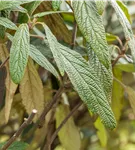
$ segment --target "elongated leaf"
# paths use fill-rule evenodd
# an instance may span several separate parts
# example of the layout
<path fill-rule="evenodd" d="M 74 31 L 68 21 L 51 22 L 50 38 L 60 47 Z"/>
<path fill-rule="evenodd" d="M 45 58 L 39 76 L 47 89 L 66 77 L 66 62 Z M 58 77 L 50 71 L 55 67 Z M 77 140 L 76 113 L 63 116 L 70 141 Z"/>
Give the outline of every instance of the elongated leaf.
<path fill-rule="evenodd" d="M 106 33 L 106 39 L 109 43 L 110 42 L 116 41 L 118 37 L 115 35 L 108 33 Z"/>
<path fill-rule="evenodd" d="M 64 11 L 45 11 L 47 12 L 42 12 L 34 15 L 35 19 L 37 17 L 42 17 L 48 15 L 60 13 L 70 13 L 72 12 Z"/>
<path fill-rule="evenodd" d="M 38 116 L 40 115 L 43 109 L 44 105 L 44 101 L 43 86 L 41 80 L 35 67 L 34 66 L 33 61 L 30 59 L 27 66 L 24 77 L 23 78 L 20 84 L 20 91 L 22 99 L 22 102 L 25 107 L 25 108 L 29 115 L 30 113 L 31 115 L 32 110 L 35 109 L 38 111 Z M 37 120 L 37 115 L 36 118 Z"/>
<path fill-rule="evenodd" d="M 73 51 L 66 47 L 58 43 L 56 39 L 47 26 L 44 26 L 45 28 L 46 35 L 51 49 L 54 54 L 55 61 L 58 61 L 55 55 L 59 56 L 59 63 L 63 63 L 62 64 L 64 68 L 63 68 L 67 73 L 71 81 L 79 95 L 84 102 L 90 110 L 100 115 L 101 118 L 104 124 L 110 128 L 114 128 L 116 126 L 116 122 L 112 111 L 110 107 L 105 94 L 103 88 L 97 75 L 94 69 L 89 67 L 88 63 L 86 62 L 80 54 L 74 51 Z"/>
<path fill-rule="evenodd" d="M 119 6 L 122 10 L 130 23 L 131 23 L 131 21 L 130 14 L 129 14 L 127 6 L 122 2 L 122 1 L 118 0 L 116 1 Z"/>
<path fill-rule="evenodd" d="M 97 9 L 99 14 L 102 15 L 105 8 L 106 2 L 105 0 L 97 0 L 96 3 Z"/>
<path fill-rule="evenodd" d="M 30 41 L 29 34 L 29 30 L 27 24 L 24 24 L 20 25 L 16 32 L 14 37 L 12 41 L 12 44 L 10 54 L 10 74 L 13 81 L 13 82 L 17 83 L 21 83 L 20 82 L 24 74 L 25 69 L 27 64 L 29 51 L 29 39 Z"/>
<path fill-rule="evenodd" d="M 111 61 L 110 63 L 110 67 L 108 69 L 102 64 L 101 63 L 94 52 L 95 51 L 93 51 L 89 48 L 89 44 L 88 46 L 88 49 L 89 63 L 90 68 L 94 68 L 95 73 L 96 71 L 97 77 L 98 77 L 103 88 L 105 94 L 108 101 L 111 102 L 112 92 L 112 83 L 113 79 L 112 74 Z"/>
<path fill-rule="evenodd" d="M 64 65 L 62 59 L 59 59 L 62 57 L 60 52 L 60 48 L 58 44 L 57 45 L 57 40 L 54 35 L 50 32 L 49 28 L 44 24 L 43 25 L 43 26 L 46 32 L 49 44 L 50 48 L 52 52 L 56 62 L 62 76 L 63 74 L 64 76 Z"/>
<path fill-rule="evenodd" d="M 17 6 L 18 6 L 22 3 L 20 1 L 12 0 L 13 1 L 9 0 L 0 0 L 0 11 L 6 9 L 11 8 Z"/>
<path fill-rule="evenodd" d="M 113 82 L 112 97 L 112 101 L 111 106 L 115 116 L 115 117 L 118 122 L 121 116 L 123 105 L 123 100 L 124 92 L 123 88 L 118 82 L 114 80 Z M 122 71 L 120 69 L 116 68 L 113 69 L 113 74 L 115 78 L 116 78 L 120 81 L 122 82 Z"/>
<path fill-rule="evenodd" d="M 32 15 L 33 13 L 36 9 L 41 3 L 43 0 L 37 0 L 39 1 L 34 1 L 31 3 L 27 4 L 25 8 L 28 10 L 29 15 Z"/>
<path fill-rule="evenodd" d="M 122 10 L 116 2 L 115 0 L 111 0 L 109 1 L 113 8 L 114 8 L 119 21 L 120 21 L 121 24 L 123 28 L 125 36 L 126 39 L 129 40 L 128 43 L 129 47 L 131 50 L 132 55 L 134 63 L 135 63 L 135 41 L 132 29 L 130 24 L 128 20 L 127 19 L 127 18 Z"/>
<path fill-rule="evenodd" d="M 36 61 L 39 65 L 43 67 L 47 70 L 51 72 L 52 74 L 58 78 L 59 78 L 59 76 L 56 70 L 53 66 L 46 58 L 34 45 L 31 45 L 30 48 L 30 55 L 32 59 Z"/>
<path fill-rule="evenodd" d="M 59 9 L 60 7 L 61 2 L 62 4 L 62 0 L 52 0 L 52 6 L 54 11 L 55 9 L 55 11 Z"/>
<path fill-rule="evenodd" d="M 82 1 L 73 1 L 73 7 L 76 20 L 78 25 L 80 29 L 80 30 L 88 43 L 89 43 L 91 48 L 95 53 L 99 59 L 101 63 L 103 63 L 107 69 L 109 66 L 109 62 L 110 60 L 108 46 L 106 40 L 105 33 L 105 29 L 104 29 L 102 21 L 100 15 L 98 14 L 96 6 L 95 1 L 91 1 L 86 0 Z"/>
<path fill-rule="evenodd" d="M 4 26 L 4 27 L 14 30 L 18 29 L 17 28 L 17 26 L 12 22 L 8 19 L 3 17 L 0 17 L 0 25 Z"/>
<path fill-rule="evenodd" d="M 107 132 L 105 128 L 100 119 L 99 117 L 94 124 L 97 130 L 97 135 L 100 141 L 102 147 L 106 147 L 107 143 L 107 139 L 108 141 L 107 136 Z"/>
<path fill-rule="evenodd" d="M 122 71 L 132 73 L 130 72 L 135 72 L 135 68 L 133 64 L 128 63 L 126 64 L 120 64 L 114 65 L 116 66 L 114 68 L 118 69 Z"/>
<path fill-rule="evenodd" d="M 69 119 L 64 126 L 63 126 L 58 134 L 60 141 L 64 148 L 68 150 L 79 150 L 80 148 L 80 144 L 81 144 L 79 132 L 76 126 L 75 125 L 72 117 L 69 118 Z M 56 128 L 58 128 L 60 124 L 70 112 L 69 107 L 68 105 L 61 105 L 57 108 L 56 115 Z"/>
<path fill-rule="evenodd" d="M 17 88 L 17 85 L 14 83 L 12 81 L 10 77 L 9 70 L 9 64 L 7 61 L 6 65 L 6 69 L 7 73 L 5 85 L 6 85 L 6 92 L 5 103 L 4 112 L 5 110 L 4 116 L 5 114 L 5 118 L 4 120 L 6 124 L 8 122 L 10 113 L 13 100 L 13 97 Z M 2 62 L 4 62 L 7 58 L 9 55 L 8 51 L 5 44 L 0 44 L 0 57 Z"/>
<path fill-rule="evenodd" d="M 125 87 L 125 91 L 128 95 L 128 98 L 133 111 L 134 115 L 135 115 L 135 92 L 132 88 L 128 87 Z"/>

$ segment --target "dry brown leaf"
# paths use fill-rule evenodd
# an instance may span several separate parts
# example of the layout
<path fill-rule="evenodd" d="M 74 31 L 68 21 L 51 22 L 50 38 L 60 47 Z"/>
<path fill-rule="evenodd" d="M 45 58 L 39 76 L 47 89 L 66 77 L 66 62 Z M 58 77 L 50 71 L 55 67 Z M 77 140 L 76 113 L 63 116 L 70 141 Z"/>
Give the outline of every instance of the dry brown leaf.
<path fill-rule="evenodd" d="M 56 36 L 58 40 L 63 41 L 65 41 L 67 43 L 71 43 L 72 35 L 72 34 L 68 29 L 65 24 L 63 19 L 62 19 L 61 15 L 57 14 L 53 14 L 51 15 L 46 15 L 43 20 L 47 25 L 47 27 L 48 25 L 55 36 Z M 50 1 L 45 1 L 43 2 L 42 2 L 38 8 L 37 7 L 36 12 L 42 12 L 54 10 L 52 8 L 52 2 Z"/>
<path fill-rule="evenodd" d="M 70 117 L 66 123 L 61 129 L 58 134 L 60 141 L 63 147 L 67 150 L 80 150 L 80 144 L 81 144 L 79 131 L 78 130 L 76 126 L 72 117 Z M 57 107 L 56 116 L 56 128 L 57 126 L 57 129 L 60 124 L 70 112 L 69 107 L 68 105 L 59 105 L 58 109 Z"/>
<path fill-rule="evenodd" d="M 32 110 L 35 109 L 38 111 L 37 115 L 35 118 L 36 121 L 38 115 L 39 116 L 41 113 L 43 109 L 44 105 L 44 95 L 43 86 L 41 80 L 37 71 L 32 60 L 33 59 L 29 59 L 29 61 L 23 78 L 20 84 L 20 91 L 22 99 L 22 102 L 25 107 L 25 108 L 29 115 L 30 113 L 31 115 Z"/>
<path fill-rule="evenodd" d="M 126 88 L 125 86 L 125 92 L 127 93 L 129 101 L 133 111 L 133 112 L 135 116 L 135 90 L 134 90 L 131 88 L 127 86 Z"/>
<path fill-rule="evenodd" d="M 5 85 L 6 85 L 6 92 L 5 105 L 5 109 L 4 107 L 5 111 L 5 123 L 7 123 L 9 119 L 11 108 L 13 100 L 13 97 L 16 91 L 17 87 L 18 86 L 14 83 L 12 81 L 10 77 L 9 70 L 9 62 L 6 62 L 5 67 L 6 65 L 6 71 L 7 73 Z M 8 51 L 5 44 L 0 44 L 0 57 L 2 62 L 4 62 L 7 58 L 9 55 Z"/>

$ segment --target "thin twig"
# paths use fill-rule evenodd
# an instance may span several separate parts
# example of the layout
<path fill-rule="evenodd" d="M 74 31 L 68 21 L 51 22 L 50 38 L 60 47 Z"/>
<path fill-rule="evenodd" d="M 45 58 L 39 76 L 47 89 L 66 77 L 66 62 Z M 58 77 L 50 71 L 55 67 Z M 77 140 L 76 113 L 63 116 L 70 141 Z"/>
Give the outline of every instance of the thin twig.
<path fill-rule="evenodd" d="M 16 137 L 20 137 L 19 136 L 26 127 L 30 124 L 31 124 L 32 121 L 37 112 L 37 110 L 33 109 L 31 114 L 28 118 L 28 119 L 24 121 L 24 122 L 20 127 L 18 130 L 8 141 L 2 148 L 1 150 L 7 150 L 7 148 L 18 138 Z"/>
<path fill-rule="evenodd" d="M 71 49 L 73 49 L 75 45 L 76 38 L 77 30 L 77 24 L 75 20 L 74 23 L 72 38 Z"/>
<path fill-rule="evenodd" d="M 38 125 L 40 129 L 43 125 L 45 120 L 45 117 L 49 111 L 50 111 L 52 107 L 56 102 L 57 100 L 61 95 L 64 89 L 64 86 L 61 86 L 56 93 L 53 98 L 50 102 L 49 104 L 48 102 L 48 104 L 44 109 L 39 119 L 39 125 Z"/>
<path fill-rule="evenodd" d="M 71 111 L 67 116 L 61 123 L 52 136 L 50 140 L 50 143 L 48 145 L 47 144 L 43 150 L 48 150 L 46 149 L 50 150 L 51 149 L 51 145 L 57 136 L 58 133 L 61 129 L 66 123 L 68 120 L 75 112 L 82 104 L 84 102 L 80 101 Z"/>
<path fill-rule="evenodd" d="M 32 37 L 39 38 L 39 39 L 43 40 L 46 39 L 42 36 L 31 34 L 30 35 Z"/>
<path fill-rule="evenodd" d="M 9 57 L 7 57 L 5 61 L 0 65 L 0 69 L 6 64 L 9 59 Z"/>

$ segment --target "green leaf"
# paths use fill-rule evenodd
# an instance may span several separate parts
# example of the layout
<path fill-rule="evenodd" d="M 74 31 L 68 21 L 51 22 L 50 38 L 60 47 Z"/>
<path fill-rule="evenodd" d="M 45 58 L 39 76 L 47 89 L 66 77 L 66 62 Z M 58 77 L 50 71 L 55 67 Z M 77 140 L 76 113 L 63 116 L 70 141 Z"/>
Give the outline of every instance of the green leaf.
<path fill-rule="evenodd" d="M 44 0 L 37 0 L 39 1 L 34 1 L 31 3 L 27 4 L 25 8 L 27 9 L 30 16 L 31 16 L 36 9 L 42 2 Z"/>
<path fill-rule="evenodd" d="M 97 9 L 99 14 L 102 15 L 105 8 L 106 2 L 105 0 L 97 0 L 96 3 Z"/>
<path fill-rule="evenodd" d="M 43 26 L 46 32 L 46 34 L 49 44 L 51 50 L 55 59 L 57 65 L 60 71 L 61 75 L 64 75 L 64 67 L 62 59 L 59 59 L 62 57 L 60 52 L 60 48 L 58 44 L 57 40 L 54 35 L 53 35 L 48 27 L 44 24 L 43 25 Z"/>
<path fill-rule="evenodd" d="M 5 27 L 13 30 L 17 30 L 17 26 L 12 22 L 8 19 L 3 17 L 0 17 L 0 25 L 4 26 Z"/>
<path fill-rule="evenodd" d="M 7 150 L 26 150 L 26 149 L 28 146 L 28 144 L 20 141 L 16 141 L 12 144 L 11 145 Z M 7 143 L 5 142 L 1 143 L 0 142 L 0 147 L 1 149 L 3 145 Z"/>
<path fill-rule="evenodd" d="M 29 44 L 30 40 L 29 33 L 29 29 L 27 24 L 24 24 L 20 25 L 15 34 L 12 41 L 12 44 L 10 52 L 10 62 L 9 60 L 10 66 L 10 73 L 11 77 L 15 84 L 16 83 L 20 83 L 21 80 L 24 74 L 25 69 L 28 61 L 29 49 Z"/>
<path fill-rule="evenodd" d="M 128 43 L 130 50 L 131 48 L 131 53 L 133 58 L 134 64 L 135 62 L 135 41 L 133 32 L 130 24 L 128 20 L 127 19 L 127 18 L 122 10 L 116 2 L 117 1 L 111 0 L 109 1 L 112 6 L 115 10 L 117 16 L 123 28 L 125 36 L 126 39 L 129 40 Z"/>
<path fill-rule="evenodd" d="M 6 9 L 11 8 L 17 6 L 18 6 L 22 3 L 20 1 L 12 0 L 0 0 L 0 11 Z"/>
<path fill-rule="evenodd" d="M 127 93 L 129 101 L 133 111 L 133 112 L 135 116 L 135 93 L 134 89 L 131 88 L 127 86 L 126 88 L 125 86 L 125 92 Z"/>
<path fill-rule="evenodd" d="M 116 1 L 119 6 L 122 10 L 130 23 L 131 23 L 131 21 L 130 14 L 129 14 L 127 6 L 122 2 L 122 1 L 118 0 Z"/>
<path fill-rule="evenodd" d="M 99 114 L 103 122 L 106 126 L 110 128 L 114 128 L 116 126 L 116 122 L 112 111 L 110 107 L 105 94 L 104 95 L 104 91 L 96 72 L 95 71 L 92 67 L 90 68 L 88 64 L 82 56 L 78 53 L 58 43 L 56 39 L 47 26 L 44 26 L 47 38 L 54 57 L 54 58 L 57 63 L 58 59 L 56 56 L 59 56 L 59 65 L 61 64 L 63 68 L 67 73 L 73 85 L 81 98 L 87 106 L 91 111 L 96 113 Z"/>
<path fill-rule="evenodd" d="M 107 139 L 108 141 L 107 136 L 107 132 L 105 128 L 100 119 L 99 117 L 94 124 L 96 129 L 97 129 L 97 135 L 100 141 L 102 147 L 106 147 L 107 143 Z"/>
<path fill-rule="evenodd" d="M 61 2 L 62 4 L 62 0 L 52 0 L 52 6 L 54 11 L 55 9 L 55 11 L 59 9 L 60 7 Z"/>
<path fill-rule="evenodd" d="M 106 39 L 109 43 L 110 42 L 116 41 L 118 37 L 115 35 L 108 33 L 106 33 Z"/>
<path fill-rule="evenodd" d="M 16 11 L 24 13 L 27 13 L 27 10 L 24 8 L 20 6 L 14 6 L 12 9 L 12 11 Z"/>
<path fill-rule="evenodd" d="M 3 39 L 4 39 L 5 35 L 5 32 L 6 28 L 4 26 L 0 25 L 0 38 Z"/>
<path fill-rule="evenodd" d="M 113 77 L 112 73 L 111 62 L 110 63 L 110 67 L 108 69 L 102 64 L 101 63 L 95 53 L 90 48 L 88 44 L 88 48 L 89 64 L 90 68 L 94 68 L 94 72 L 95 71 L 100 82 L 103 88 L 105 94 L 108 101 L 111 102 L 112 90 L 112 85 Z"/>
<path fill-rule="evenodd" d="M 95 1 L 91 1 L 85 0 L 83 1 L 75 1 L 71 2 L 73 3 L 74 14 L 78 25 L 80 29 L 80 30 L 88 43 L 89 43 L 91 48 L 95 53 L 99 59 L 101 63 L 103 63 L 107 69 L 109 67 L 109 63 L 110 59 L 108 47 L 105 35 L 105 30 L 102 21 L 101 17 L 98 13 L 98 11 L 96 7 Z"/>
<path fill-rule="evenodd" d="M 135 72 L 135 68 L 133 64 L 128 63 L 126 64 L 116 64 L 114 67 L 114 68 L 119 69 L 122 71 L 131 73 L 134 72 Z"/>
<path fill-rule="evenodd" d="M 118 122 L 121 116 L 123 105 L 123 100 L 124 92 L 123 88 L 118 82 L 114 80 L 113 82 L 112 95 L 112 101 L 111 106 L 115 116 L 115 117 Z M 113 68 L 113 73 L 114 77 L 118 79 L 118 80 L 122 82 L 122 72 L 121 70 L 117 68 Z"/>
<path fill-rule="evenodd" d="M 78 150 L 80 149 L 81 141 L 79 132 L 74 122 L 73 117 L 70 117 L 66 123 L 61 129 L 58 134 L 58 136 L 63 147 L 67 150 Z M 57 107 L 56 114 L 56 128 L 58 128 L 61 123 L 70 112 L 69 107 L 68 105 L 60 105 Z"/>
<path fill-rule="evenodd" d="M 59 76 L 56 70 L 53 66 L 46 58 L 34 45 L 30 45 L 30 55 L 32 59 L 36 61 L 39 65 L 43 67 L 47 70 L 51 72 L 52 74 L 58 78 L 59 78 Z"/>
<path fill-rule="evenodd" d="M 44 17 L 42 16 L 48 15 L 60 13 L 72 13 L 68 11 L 45 11 L 47 12 L 42 12 L 34 15 L 35 18 L 40 17 Z"/>

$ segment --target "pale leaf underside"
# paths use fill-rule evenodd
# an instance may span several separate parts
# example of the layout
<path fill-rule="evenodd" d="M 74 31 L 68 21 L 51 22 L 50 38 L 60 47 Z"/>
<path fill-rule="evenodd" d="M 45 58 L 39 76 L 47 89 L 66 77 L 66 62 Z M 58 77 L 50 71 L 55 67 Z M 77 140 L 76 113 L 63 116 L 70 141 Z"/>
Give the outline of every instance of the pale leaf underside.
<path fill-rule="evenodd" d="M 47 26 L 45 26 L 46 35 L 48 39 L 49 44 L 52 51 L 55 51 L 55 53 L 59 53 L 57 54 L 61 57 L 58 58 L 62 60 L 62 61 L 64 69 L 67 73 L 71 81 L 81 98 L 88 107 L 91 110 L 96 113 L 100 115 L 101 118 L 105 125 L 111 128 L 114 128 L 116 125 L 115 119 L 112 111 L 110 107 L 105 94 L 103 88 L 97 75 L 97 74 L 93 68 L 90 68 L 88 64 L 79 53 L 76 52 L 71 50 L 68 48 L 58 43 Z M 59 48 L 59 51 L 56 51 L 55 47 Z M 50 38 L 51 36 L 51 40 Z"/>
<path fill-rule="evenodd" d="M 94 51 L 97 56 L 102 64 L 104 64 L 106 68 L 109 68 L 110 57 L 109 54 L 108 46 L 106 40 L 105 34 L 105 30 L 102 22 L 101 17 L 98 13 L 96 6 L 95 1 L 91 1 L 85 0 L 83 1 L 73 1 L 73 5 L 74 13 L 76 20 L 80 30 L 93 51 Z"/>

